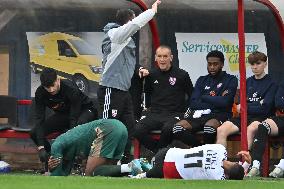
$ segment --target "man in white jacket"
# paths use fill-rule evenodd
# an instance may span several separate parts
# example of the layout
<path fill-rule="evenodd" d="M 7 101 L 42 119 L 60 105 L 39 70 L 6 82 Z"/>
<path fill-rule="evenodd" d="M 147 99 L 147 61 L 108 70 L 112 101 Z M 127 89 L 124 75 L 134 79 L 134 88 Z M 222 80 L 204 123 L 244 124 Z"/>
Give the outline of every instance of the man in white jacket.
<path fill-rule="evenodd" d="M 97 96 L 98 96 L 99 108 L 99 118 L 108 119 L 117 119 L 123 122 L 127 126 L 129 137 L 131 137 L 133 128 L 135 123 L 131 96 L 128 91 L 131 85 L 131 79 L 134 74 L 139 74 L 140 78 L 149 74 L 148 70 L 136 65 L 135 49 L 136 47 L 132 36 L 153 18 L 157 11 L 158 5 L 162 2 L 158 0 L 152 5 L 152 8 L 145 11 L 136 17 L 133 11 L 129 9 L 119 10 L 116 15 L 117 23 L 110 23 L 106 25 L 104 29 L 105 35 L 102 43 L 103 61 L 103 71 Z M 129 139 L 125 151 L 125 156 L 129 156 L 131 144 Z"/>

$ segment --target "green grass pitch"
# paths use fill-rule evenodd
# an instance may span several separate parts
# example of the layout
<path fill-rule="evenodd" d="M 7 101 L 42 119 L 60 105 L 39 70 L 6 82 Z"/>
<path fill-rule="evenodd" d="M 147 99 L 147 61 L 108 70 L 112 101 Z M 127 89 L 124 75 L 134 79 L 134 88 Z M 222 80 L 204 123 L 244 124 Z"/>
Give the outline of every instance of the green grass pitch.
<path fill-rule="evenodd" d="M 51 188 L 54 189 L 73 189 L 77 188 L 88 189 L 145 189 L 187 189 L 261 189 L 259 188 L 268 189 L 284 189 L 284 179 L 265 179 L 261 178 L 255 179 L 246 179 L 242 181 L 201 181 L 179 180 L 155 179 L 132 179 L 124 177 L 122 178 L 98 177 L 82 177 L 78 176 L 60 177 L 53 177 L 34 175 L 22 175 L 9 174 L 5 175 L 0 175 L 0 189 L 47 189 Z"/>

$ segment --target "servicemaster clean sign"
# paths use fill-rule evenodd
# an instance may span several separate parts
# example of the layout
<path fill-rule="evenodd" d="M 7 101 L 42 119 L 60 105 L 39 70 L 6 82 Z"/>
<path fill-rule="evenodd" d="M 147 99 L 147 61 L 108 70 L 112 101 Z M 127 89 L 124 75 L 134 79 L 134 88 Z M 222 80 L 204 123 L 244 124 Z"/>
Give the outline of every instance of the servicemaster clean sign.
<path fill-rule="evenodd" d="M 218 50 L 224 53 L 225 59 L 224 68 L 223 68 L 226 72 L 236 76 L 239 80 L 239 55 L 238 34 L 236 33 L 175 33 L 176 38 L 178 53 L 179 67 L 187 71 L 189 74 L 194 85 L 199 76 L 208 74 L 207 69 L 207 65 L 206 56 L 210 51 L 214 50 Z M 246 33 L 245 36 L 246 43 L 245 47 L 246 65 L 246 73 L 247 77 L 252 76 L 253 74 L 250 68 L 250 66 L 247 60 L 248 55 L 254 51 L 259 51 L 267 54 L 267 50 L 266 45 L 265 38 L 263 33 Z M 268 66 L 266 69 L 266 73 L 268 73 Z"/>

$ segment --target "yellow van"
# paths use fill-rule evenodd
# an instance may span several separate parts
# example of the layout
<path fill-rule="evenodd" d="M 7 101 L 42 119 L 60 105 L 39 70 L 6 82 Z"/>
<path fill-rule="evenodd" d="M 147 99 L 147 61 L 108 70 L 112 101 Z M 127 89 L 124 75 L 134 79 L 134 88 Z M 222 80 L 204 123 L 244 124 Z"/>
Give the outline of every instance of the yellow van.
<path fill-rule="evenodd" d="M 96 88 L 100 79 L 102 68 L 101 61 L 98 56 L 96 56 L 93 49 L 87 42 L 80 38 L 69 34 L 58 32 L 52 32 L 34 38 L 29 41 L 30 63 L 31 68 L 34 73 L 37 73 L 46 67 L 52 68 L 57 70 L 59 76 L 72 80 L 76 83 L 81 91 L 88 93 L 91 87 L 91 86 Z"/>

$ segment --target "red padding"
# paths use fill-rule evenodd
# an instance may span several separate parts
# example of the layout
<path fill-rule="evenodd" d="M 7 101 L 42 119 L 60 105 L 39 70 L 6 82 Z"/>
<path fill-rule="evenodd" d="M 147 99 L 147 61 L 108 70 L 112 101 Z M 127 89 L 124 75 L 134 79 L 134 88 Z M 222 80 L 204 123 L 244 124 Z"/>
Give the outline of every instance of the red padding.
<path fill-rule="evenodd" d="M 10 129 L 8 130 L 6 130 L 0 131 L 0 138 L 20 138 L 25 139 L 30 138 L 30 136 L 29 132 L 23 132 L 17 131 Z M 54 139 L 62 133 L 56 132 L 54 133 L 52 133 L 47 136 L 48 139 Z"/>
<path fill-rule="evenodd" d="M 31 105 L 32 104 L 32 100 L 17 100 L 17 104 L 20 105 Z"/>

